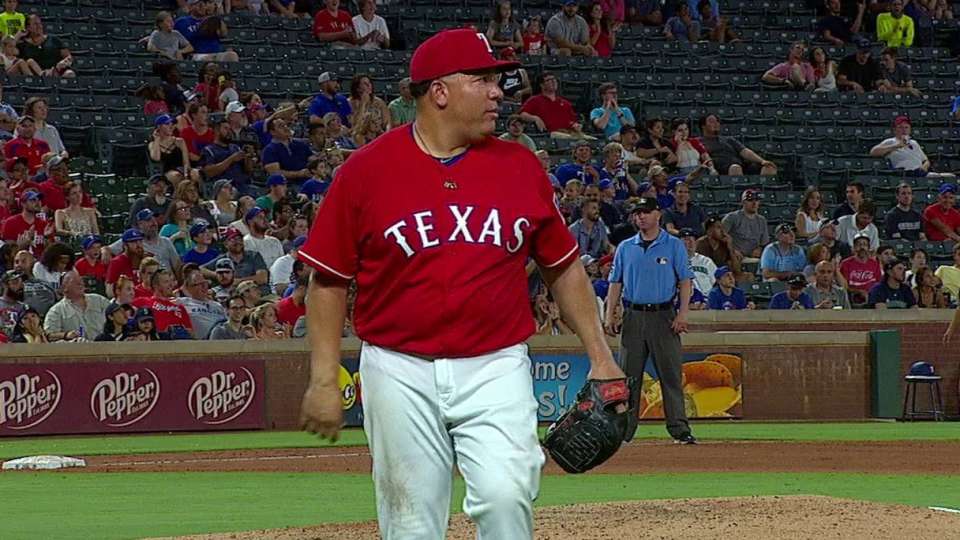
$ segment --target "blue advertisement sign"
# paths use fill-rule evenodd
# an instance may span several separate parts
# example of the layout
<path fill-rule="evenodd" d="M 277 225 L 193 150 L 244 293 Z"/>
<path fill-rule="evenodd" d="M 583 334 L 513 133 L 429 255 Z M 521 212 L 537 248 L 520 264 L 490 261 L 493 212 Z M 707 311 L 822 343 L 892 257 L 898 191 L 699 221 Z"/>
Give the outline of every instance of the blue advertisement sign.
<path fill-rule="evenodd" d="M 538 404 L 538 415 L 540 421 L 551 421 L 556 419 L 574 403 L 577 393 L 586 381 L 589 370 L 589 362 L 585 354 L 566 354 L 562 355 L 548 354 L 532 354 L 531 359 L 531 368 L 534 386 L 534 394 Z"/>

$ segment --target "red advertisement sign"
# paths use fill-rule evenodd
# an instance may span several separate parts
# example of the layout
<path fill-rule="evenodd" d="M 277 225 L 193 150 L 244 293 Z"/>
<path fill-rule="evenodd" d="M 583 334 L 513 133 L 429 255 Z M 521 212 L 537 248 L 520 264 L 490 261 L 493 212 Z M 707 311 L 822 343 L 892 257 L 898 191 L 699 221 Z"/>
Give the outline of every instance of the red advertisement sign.
<path fill-rule="evenodd" d="M 262 360 L 242 361 L 164 362 L 0 365 L 0 436 L 126 432 L 223 430 L 228 429 L 261 429 L 265 427 L 264 394 L 264 366 Z"/>

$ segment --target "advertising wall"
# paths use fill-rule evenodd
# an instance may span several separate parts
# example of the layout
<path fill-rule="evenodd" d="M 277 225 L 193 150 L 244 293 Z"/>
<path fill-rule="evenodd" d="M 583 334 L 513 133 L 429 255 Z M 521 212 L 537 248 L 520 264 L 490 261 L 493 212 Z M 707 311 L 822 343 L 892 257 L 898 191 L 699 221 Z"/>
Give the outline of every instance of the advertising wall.
<path fill-rule="evenodd" d="M 79 364 L 52 363 L 42 364 L 0 364 L 0 436 L 126 432 L 220 430 L 229 429 L 261 429 L 265 427 L 264 394 L 264 364 L 262 360 L 224 361 L 142 362 L 118 363 L 94 362 Z"/>
<path fill-rule="evenodd" d="M 733 354 L 687 353 L 683 355 L 684 395 L 687 415 L 691 418 L 722 417 L 740 417 L 742 413 L 742 358 Z M 538 416 L 540 421 L 547 422 L 555 420 L 573 404 L 576 394 L 585 382 L 589 371 L 589 362 L 584 354 L 555 354 L 535 353 L 531 355 L 535 397 L 538 403 Z M 361 382 L 358 370 L 359 360 L 355 357 L 343 359 L 339 380 L 346 424 L 352 426 L 362 426 L 362 405 L 360 395 Z M 643 379 L 640 417 L 644 419 L 664 418 L 660 385 L 653 361 L 648 361 Z"/>

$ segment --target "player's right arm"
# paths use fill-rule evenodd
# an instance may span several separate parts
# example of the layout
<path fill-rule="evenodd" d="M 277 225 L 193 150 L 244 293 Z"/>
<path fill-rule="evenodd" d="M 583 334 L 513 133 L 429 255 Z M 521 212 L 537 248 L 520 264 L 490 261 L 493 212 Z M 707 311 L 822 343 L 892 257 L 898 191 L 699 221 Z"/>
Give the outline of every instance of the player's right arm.
<path fill-rule="evenodd" d="M 336 441 L 343 422 L 341 396 L 338 384 L 341 339 L 347 308 L 346 293 L 348 283 L 324 277 L 315 270 L 308 287 L 306 302 L 307 320 L 307 338 L 311 349 L 310 372 L 310 382 L 303 398 L 301 409 L 301 425 L 306 431 L 317 434 L 322 438 Z"/>
<path fill-rule="evenodd" d="M 358 247 L 362 218 L 358 205 L 360 191 L 358 166 L 352 160 L 340 168 L 323 204 L 317 213 L 306 243 L 298 251 L 298 258 L 314 269 L 307 293 L 307 336 L 311 351 L 311 372 L 309 385 L 303 398 L 301 410 L 301 425 L 306 430 L 335 442 L 342 423 L 342 404 L 338 381 L 341 339 L 347 310 L 346 294 L 347 286 L 357 273 L 359 265 Z"/>

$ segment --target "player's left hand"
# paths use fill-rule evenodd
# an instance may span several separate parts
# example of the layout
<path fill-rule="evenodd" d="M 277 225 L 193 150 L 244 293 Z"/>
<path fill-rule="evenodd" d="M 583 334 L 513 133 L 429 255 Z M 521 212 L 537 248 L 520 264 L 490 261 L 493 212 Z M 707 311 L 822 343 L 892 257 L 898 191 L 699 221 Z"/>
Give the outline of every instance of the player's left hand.
<path fill-rule="evenodd" d="M 671 327 L 674 333 L 679 335 L 688 332 L 688 323 L 686 319 L 686 313 L 678 312 L 675 317 L 671 325 Z"/>
<path fill-rule="evenodd" d="M 340 388 L 335 384 L 330 385 L 316 384 L 310 384 L 303 398 L 301 407 L 300 424 L 304 430 L 319 435 L 321 439 L 327 439 L 331 442 L 337 442 L 339 431 L 343 424 L 343 414 Z"/>
<path fill-rule="evenodd" d="M 625 374 L 622 370 L 612 359 L 598 362 L 590 367 L 591 369 L 588 375 L 588 379 L 605 380 L 624 378 Z"/>

